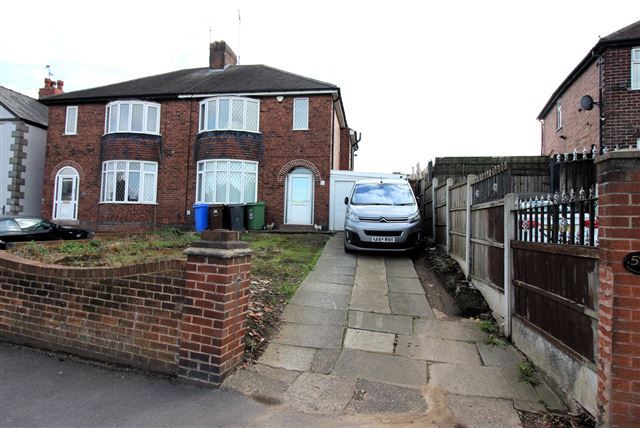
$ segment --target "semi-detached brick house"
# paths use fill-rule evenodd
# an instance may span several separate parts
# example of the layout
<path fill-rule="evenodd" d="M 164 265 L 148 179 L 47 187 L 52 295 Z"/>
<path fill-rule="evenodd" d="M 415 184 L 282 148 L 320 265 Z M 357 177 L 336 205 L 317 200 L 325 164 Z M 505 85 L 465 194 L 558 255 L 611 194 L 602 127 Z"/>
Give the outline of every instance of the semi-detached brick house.
<path fill-rule="evenodd" d="M 223 41 L 210 44 L 209 67 L 183 70 L 90 89 L 48 96 L 47 88 L 41 91 L 41 102 L 49 106 L 49 129 L 45 171 L 43 216 L 62 222 L 77 223 L 98 231 L 122 231 L 193 223 L 193 203 L 230 204 L 264 201 L 266 205 L 266 224 L 327 225 L 329 212 L 329 178 L 331 169 L 351 170 L 357 145 L 354 132 L 348 128 L 339 87 L 263 65 L 237 65 L 234 52 Z"/>
<path fill-rule="evenodd" d="M 640 143 L 640 20 L 603 38 L 594 46 L 551 96 L 538 116 L 542 126 L 542 141 L 541 154 L 547 155 L 571 153 L 575 150 L 579 153 L 584 149 L 590 150 L 592 146 L 599 147 L 630 147 Z M 582 107 L 580 101 L 587 94 L 597 103 L 590 109 Z"/>

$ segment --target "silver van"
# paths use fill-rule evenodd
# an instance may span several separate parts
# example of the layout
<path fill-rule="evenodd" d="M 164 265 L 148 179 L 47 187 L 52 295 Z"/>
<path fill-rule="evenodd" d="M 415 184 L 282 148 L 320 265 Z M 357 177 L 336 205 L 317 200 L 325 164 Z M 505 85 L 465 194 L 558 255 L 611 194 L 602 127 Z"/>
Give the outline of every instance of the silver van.
<path fill-rule="evenodd" d="M 355 250 L 380 251 L 410 251 L 417 248 L 422 237 L 422 226 L 420 214 L 413 192 L 407 181 L 403 180 L 381 179 L 377 180 L 362 180 L 355 183 L 350 197 L 345 198 L 346 209 L 344 246 L 346 253 Z"/>

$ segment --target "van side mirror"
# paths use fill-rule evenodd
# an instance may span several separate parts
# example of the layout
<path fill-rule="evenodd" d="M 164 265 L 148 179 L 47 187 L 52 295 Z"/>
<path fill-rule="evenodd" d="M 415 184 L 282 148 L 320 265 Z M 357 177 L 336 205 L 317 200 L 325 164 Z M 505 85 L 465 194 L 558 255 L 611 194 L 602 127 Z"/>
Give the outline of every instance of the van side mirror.
<path fill-rule="evenodd" d="M 347 197 L 345 197 L 344 202 L 345 205 L 348 205 L 349 201 L 349 198 Z"/>

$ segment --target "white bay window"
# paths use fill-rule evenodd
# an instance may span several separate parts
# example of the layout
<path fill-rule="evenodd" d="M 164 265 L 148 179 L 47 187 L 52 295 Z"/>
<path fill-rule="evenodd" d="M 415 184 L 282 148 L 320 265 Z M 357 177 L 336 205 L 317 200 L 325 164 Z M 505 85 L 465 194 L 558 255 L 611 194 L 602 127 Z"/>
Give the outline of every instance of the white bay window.
<path fill-rule="evenodd" d="M 258 170 L 258 163 L 253 161 L 246 161 L 225 159 L 199 161 L 197 167 L 197 180 L 196 203 L 208 203 L 227 204 L 256 202 L 257 198 Z"/>
<path fill-rule="evenodd" d="M 221 130 L 233 130 L 259 133 L 259 100 L 237 97 L 218 97 L 205 100 L 200 103 L 199 130 L 201 132 Z"/>
<path fill-rule="evenodd" d="M 636 89 L 634 90 L 640 89 L 640 47 L 631 49 L 631 89 Z"/>
<path fill-rule="evenodd" d="M 108 104 L 106 108 L 105 127 L 105 134 L 120 132 L 154 134 L 159 134 L 160 105 L 156 103 L 137 101 L 117 101 Z"/>
<path fill-rule="evenodd" d="M 130 161 L 118 160 L 103 162 L 102 173 L 101 202 L 122 203 L 156 203 L 157 176 L 157 162 Z"/>

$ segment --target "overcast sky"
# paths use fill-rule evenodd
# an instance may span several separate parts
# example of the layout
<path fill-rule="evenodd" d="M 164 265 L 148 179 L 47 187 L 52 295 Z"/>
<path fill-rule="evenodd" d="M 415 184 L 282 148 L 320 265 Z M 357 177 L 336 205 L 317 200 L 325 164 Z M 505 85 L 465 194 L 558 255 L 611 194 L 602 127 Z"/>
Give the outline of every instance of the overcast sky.
<path fill-rule="evenodd" d="M 341 87 L 349 126 L 363 134 L 354 169 L 361 171 L 409 172 L 416 162 L 426 163 L 437 156 L 486 155 L 535 155 L 540 153 L 540 127 L 535 118 L 554 90 L 599 38 L 640 19 L 640 1 L 545 0 L 527 1 L 323 1 L 319 2 L 242 0 L 161 2 L 113 1 L 103 3 L 60 1 L 4 1 L 0 23 L 0 84 L 36 98 L 46 73 L 45 65 L 50 63 L 54 79 L 64 80 L 68 92 L 181 69 L 208 66 L 208 40 L 224 40 L 238 53 L 242 64 L 265 64 L 335 84 Z M 240 39 L 238 28 L 238 8 L 241 14 Z"/>

